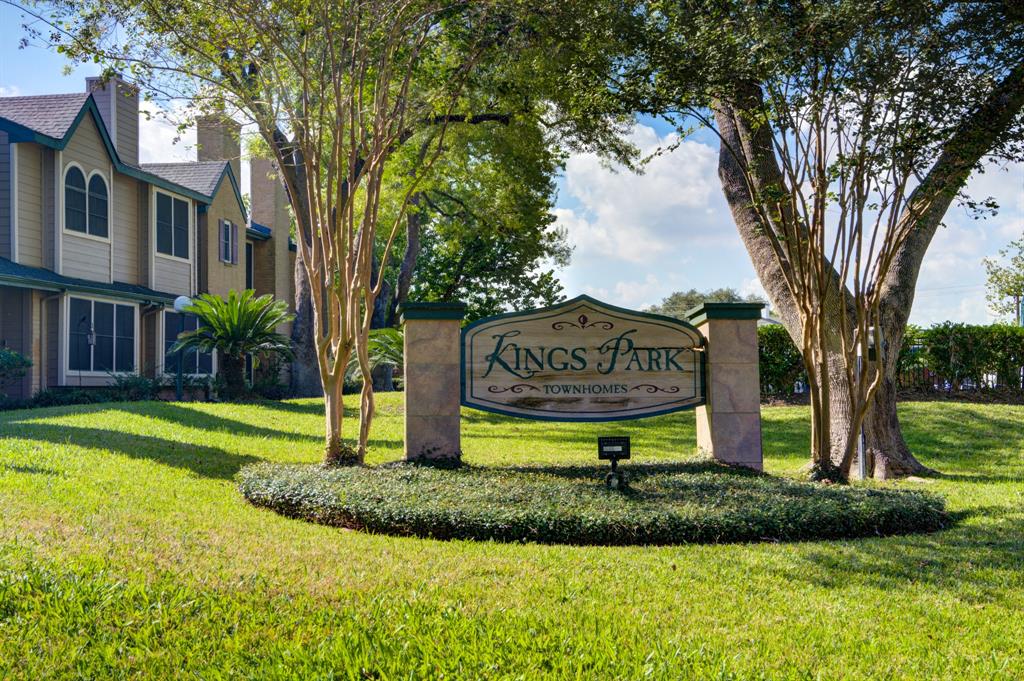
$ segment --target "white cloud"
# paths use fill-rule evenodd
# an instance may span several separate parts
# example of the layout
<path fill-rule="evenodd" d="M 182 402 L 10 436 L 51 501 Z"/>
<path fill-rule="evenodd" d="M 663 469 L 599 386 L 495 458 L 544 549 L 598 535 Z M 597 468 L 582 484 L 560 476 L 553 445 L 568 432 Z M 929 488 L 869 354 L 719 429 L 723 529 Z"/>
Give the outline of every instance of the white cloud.
<path fill-rule="evenodd" d="M 638 263 L 650 262 L 651 258 L 672 252 L 684 241 L 690 244 L 738 244 L 738 239 L 729 219 L 716 177 L 717 151 L 708 145 L 689 140 L 680 142 L 674 133 L 660 138 L 652 128 L 638 124 L 630 139 L 644 155 L 654 154 L 660 149 L 674 148 L 652 157 L 641 175 L 619 168 L 609 168 L 596 154 L 577 154 L 568 160 L 565 173 L 565 192 L 576 205 L 570 208 L 564 206 L 556 211 L 559 224 L 566 229 L 578 259 L 611 258 Z M 723 234 L 719 228 L 724 218 L 730 229 Z"/>
<path fill-rule="evenodd" d="M 22 92 L 20 88 L 16 85 L 6 86 L 0 84 L 0 97 L 13 97 L 20 96 Z"/>
<path fill-rule="evenodd" d="M 193 126 L 180 133 L 177 127 L 177 121 L 181 116 L 181 111 L 173 109 L 169 112 L 152 102 L 142 101 L 140 105 L 140 135 L 139 146 L 140 162 L 147 163 L 196 161 L 196 134 Z"/>

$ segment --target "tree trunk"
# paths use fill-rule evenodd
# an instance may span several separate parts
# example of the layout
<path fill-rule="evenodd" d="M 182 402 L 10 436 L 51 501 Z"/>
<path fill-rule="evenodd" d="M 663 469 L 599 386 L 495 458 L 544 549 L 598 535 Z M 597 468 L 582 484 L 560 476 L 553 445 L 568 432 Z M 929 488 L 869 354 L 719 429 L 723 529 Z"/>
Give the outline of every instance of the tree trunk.
<path fill-rule="evenodd" d="M 349 465 L 362 463 L 361 459 L 355 451 L 344 445 L 342 427 L 344 410 L 343 399 L 343 372 L 329 379 L 324 393 L 325 405 L 325 454 L 324 459 L 325 465 Z"/>
<path fill-rule="evenodd" d="M 247 392 L 244 373 L 245 361 L 243 357 L 240 357 L 222 354 L 221 357 L 223 364 L 223 374 L 225 382 L 225 397 L 230 401 L 239 400 L 246 396 Z"/>
<path fill-rule="evenodd" d="M 389 306 L 387 325 L 393 327 L 397 327 L 399 322 L 398 310 L 407 300 L 421 247 L 420 233 L 421 229 L 421 216 L 418 210 L 411 210 L 407 216 L 407 239 L 405 252 L 401 263 L 396 287 Z M 417 193 L 410 198 L 410 205 L 413 209 L 419 206 L 421 199 L 421 194 Z"/>
<path fill-rule="evenodd" d="M 290 386 L 292 395 L 296 397 L 318 397 L 324 394 L 316 349 L 315 332 L 315 325 L 309 280 L 300 254 L 296 259 L 294 275 L 295 285 L 295 317 L 292 328 L 292 345 L 294 356 L 291 368 Z"/>

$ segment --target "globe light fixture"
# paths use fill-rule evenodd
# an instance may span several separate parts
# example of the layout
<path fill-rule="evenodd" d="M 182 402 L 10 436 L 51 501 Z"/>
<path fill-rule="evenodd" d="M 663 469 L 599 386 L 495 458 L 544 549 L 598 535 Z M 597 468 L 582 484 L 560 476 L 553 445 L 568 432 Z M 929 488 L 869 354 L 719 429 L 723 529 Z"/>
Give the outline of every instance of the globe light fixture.
<path fill-rule="evenodd" d="M 181 295 L 174 300 L 173 307 L 179 318 L 179 335 L 185 331 L 185 315 L 184 310 L 191 305 L 192 301 L 188 296 Z M 182 401 L 183 397 L 183 361 L 182 352 L 179 348 L 177 352 L 176 396 L 176 401 Z"/>

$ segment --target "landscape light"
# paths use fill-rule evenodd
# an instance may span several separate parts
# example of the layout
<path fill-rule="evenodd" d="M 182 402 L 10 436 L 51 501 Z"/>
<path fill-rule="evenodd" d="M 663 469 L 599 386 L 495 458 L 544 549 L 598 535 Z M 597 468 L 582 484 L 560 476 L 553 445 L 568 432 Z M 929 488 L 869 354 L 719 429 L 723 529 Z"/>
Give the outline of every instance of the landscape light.
<path fill-rule="evenodd" d="M 607 436 L 598 438 L 598 460 L 610 460 L 611 470 L 605 477 L 605 484 L 611 489 L 625 489 L 627 481 L 625 474 L 618 470 L 617 464 L 619 460 L 625 460 L 630 459 L 630 438 L 623 436 Z"/>

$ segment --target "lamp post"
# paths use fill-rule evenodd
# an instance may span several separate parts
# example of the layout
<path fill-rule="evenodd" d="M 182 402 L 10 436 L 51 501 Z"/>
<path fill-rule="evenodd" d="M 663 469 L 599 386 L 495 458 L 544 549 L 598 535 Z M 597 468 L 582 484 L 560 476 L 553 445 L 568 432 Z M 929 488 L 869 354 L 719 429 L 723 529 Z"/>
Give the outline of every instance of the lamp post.
<path fill-rule="evenodd" d="M 179 339 L 185 328 L 185 310 L 192 302 L 190 298 L 186 296 L 180 296 L 175 299 L 173 306 L 175 311 L 179 317 Z M 176 401 L 182 401 L 183 397 L 183 370 L 182 351 L 180 348 L 177 352 L 176 398 Z"/>

